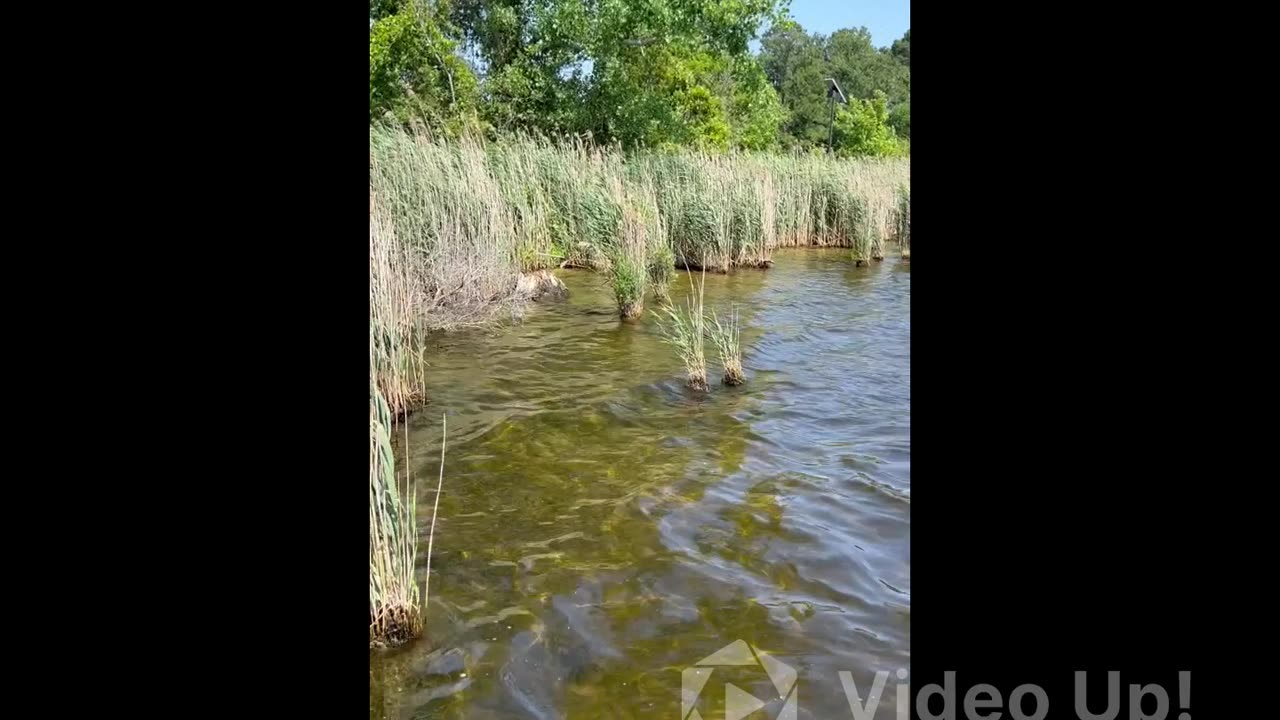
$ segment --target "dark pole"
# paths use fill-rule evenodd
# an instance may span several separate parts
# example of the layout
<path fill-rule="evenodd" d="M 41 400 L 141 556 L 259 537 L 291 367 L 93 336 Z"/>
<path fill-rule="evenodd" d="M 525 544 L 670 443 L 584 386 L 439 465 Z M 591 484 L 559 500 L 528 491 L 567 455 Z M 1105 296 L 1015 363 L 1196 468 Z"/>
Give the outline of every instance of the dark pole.
<path fill-rule="evenodd" d="M 829 101 L 829 151 L 834 152 L 833 139 L 833 134 L 835 107 L 834 91 L 828 91 Z"/>

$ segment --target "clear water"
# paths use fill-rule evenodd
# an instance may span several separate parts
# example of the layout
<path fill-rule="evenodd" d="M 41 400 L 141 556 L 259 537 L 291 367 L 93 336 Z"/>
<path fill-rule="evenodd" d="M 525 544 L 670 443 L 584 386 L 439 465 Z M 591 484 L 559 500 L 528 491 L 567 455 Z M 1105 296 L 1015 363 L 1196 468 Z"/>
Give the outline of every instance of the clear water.
<path fill-rule="evenodd" d="M 441 412 L 449 415 L 449 435 L 424 637 L 400 649 L 370 652 L 370 718 L 681 718 L 681 671 L 739 638 L 796 670 L 799 718 L 852 718 L 838 673 L 849 670 L 864 698 L 875 671 L 909 668 L 910 574 L 910 264 L 893 260 L 857 269 L 844 250 L 778 251 L 773 269 L 706 276 L 706 308 L 739 309 L 747 384 L 732 389 L 719 384 L 714 350 L 707 346 L 711 393 L 701 397 L 683 387 L 683 368 L 648 314 L 637 322 L 620 322 L 603 278 L 580 270 L 560 273 L 572 292 L 567 302 L 535 305 L 521 324 L 494 331 L 439 336 L 429 375 L 430 406 L 410 419 L 409 462 L 419 484 L 420 579 L 425 579 L 426 537 L 439 469 Z M 776 718 L 784 703 L 762 668 L 717 668 L 695 704 L 704 720 L 723 718 L 726 681 L 768 703 L 750 718 Z M 876 717 L 894 717 L 893 676 Z M 689 276 L 680 273 L 674 291 L 678 302 L 689 292 Z"/>

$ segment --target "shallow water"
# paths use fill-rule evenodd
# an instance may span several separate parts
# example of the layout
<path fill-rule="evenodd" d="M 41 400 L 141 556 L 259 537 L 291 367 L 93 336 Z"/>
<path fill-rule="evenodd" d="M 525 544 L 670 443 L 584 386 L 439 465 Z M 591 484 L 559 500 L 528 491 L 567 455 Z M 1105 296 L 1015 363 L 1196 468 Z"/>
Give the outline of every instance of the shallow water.
<path fill-rule="evenodd" d="M 648 314 L 639 322 L 620 323 L 602 277 L 581 271 L 560 272 L 572 294 L 564 303 L 535 305 L 521 324 L 491 332 L 439 336 L 427 382 L 432 404 L 410 422 L 410 466 L 419 484 L 420 580 L 425 579 L 426 537 L 439 469 L 441 413 L 448 413 L 449 431 L 424 637 L 401 649 L 370 652 L 370 718 L 681 718 L 681 671 L 739 638 L 796 670 L 799 718 L 853 718 L 837 673 L 849 670 L 864 699 L 876 671 L 909 668 L 910 603 L 910 264 L 894 260 L 857 269 L 844 250 L 777 251 L 773 269 L 706 276 L 706 308 L 739 307 L 746 385 L 721 386 L 713 348 L 706 346 L 712 391 L 701 398 L 683 387 L 683 368 Z M 747 666 L 716 669 L 696 705 L 704 720 L 723 718 L 727 681 L 768 703 L 754 718 L 776 718 L 784 703 L 764 669 Z M 891 675 L 877 717 L 893 718 L 895 678 Z M 682 302 L 690 277 L 679 273 L 674 295 Z"/>

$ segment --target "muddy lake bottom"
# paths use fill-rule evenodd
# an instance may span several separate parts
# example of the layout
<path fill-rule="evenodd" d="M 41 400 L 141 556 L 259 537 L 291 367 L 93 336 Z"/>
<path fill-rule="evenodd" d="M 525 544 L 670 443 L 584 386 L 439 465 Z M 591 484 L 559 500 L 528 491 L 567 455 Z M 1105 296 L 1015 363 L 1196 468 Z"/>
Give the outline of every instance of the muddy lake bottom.
<path fill-rule="evenodd" d="M 713 347 L 707 344 L 710 392 L 702 396 L 685 389 L 683 366 L 659 334 L 651 298 L 641 320 L 621 322 L 604 277 L 584 271 L 558 271 L 571 293 L 565 302 L 534 304 L 521 322 L 492 331 L 435 336 L 426 389 L 431 403 L 409 420 L 408 465 L 418 483 L 419 583 L 426 578 L 426 542 L 439 467 L 441 413 L 449 415 L 448 445 L 423 636 L 400 649 L 370 651 L 370 718 L 506 718 L 680 718 L 682 671 L 739 639 L 795 670 L 798 718 L 852 718 L 838 674 L 848 670 L 864 693 L 876 672 L 909 668 L 910 576 L 910 264 L 893 258 L 858 269 L 845 250 L 777 250 L 773 268 L 706 276 L 706 308 L 726 314 L 732 304 L 739 312 L 746 385 L 723 387 Z M 744 666 L 715 668 L 696 704 L 704 720 L 723 718 L 727 682 L 767 703 L 762 717 L 776 717 L 784 702 L 765 669 Z M 681 304 L 689 291 L 689 276 L 678 272 L 672 299 Z M 892 689 L 885 693 L 877 716 L 894 717 Z"/>

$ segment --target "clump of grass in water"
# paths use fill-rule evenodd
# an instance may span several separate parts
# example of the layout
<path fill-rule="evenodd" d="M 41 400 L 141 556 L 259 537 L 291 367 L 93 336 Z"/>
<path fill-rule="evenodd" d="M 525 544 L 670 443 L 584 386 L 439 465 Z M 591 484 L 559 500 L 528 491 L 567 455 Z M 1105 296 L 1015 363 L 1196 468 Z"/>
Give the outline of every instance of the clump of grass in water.
<path fill-rule="evenodd" d="M 421 608 L 418 604 L 418 589 L 414 579 L 414 563 L 417 552 L 418 537 L 416 523 L 416 488 L 406 467 L 403 490 L 399 487 L 395 475 L 395 462 L 390 440 L 391 413 L 375 384 L 371 384 L 370 459 L 370 569 L 370 647 L 396 646 L 415 638 L 422 630 Z M 422 608 L 428 604 L 434 531 L 443 479 L 447 421 L 442 415 L 442 443 L 440 475 L 428 538 L 426 583 Z M 407 424 L 405 440 L 407 446 Z"/>
<path fill-rule="evenodd" d="M 610 268 L 609 273 L 620 315 L 624 319 L 633 319 L 639 317 L 643 311 L 643 301 L 649 282 L 648 252 L 651 216 L 656 216 L 656 208 L 652 206 L 652 197 L 642 189 L 632 193 L 627 192 L 619 178 L 611 178 L 611 193 L 620 210 L 615 242 L 609 250 Z"/>
<path fill-rule="evenodd" d="M 613 260 L 610 271 L 610 277 L 620 315 L 623 319 L 633 319 L 640 316 L 643 310 L 643 296 L 647 281 L 646 268 L 641 264 L 636 263 L 633 259 L 623 256 Z"/>
<path fill-rule="evenodd" d="M 371 377 L 370 388 L 370 466 L 369 489 L 370 527 L 369 566 L 370 646 L 398 645 L 415 637 L 421 631 L 421 617 L 418 602 L 418 589 L 414 580 L 414 562 L 417 546 L 415 487 L 407 470 L 403 492 L 398 486 L 391 440 L 392 414 L 386 402 Z"/>
<path fill-rule="evenodd" d="M 710 323 L 707 327 L 713 343 L 716 347 L 723 370 L 723 376 L 722 380 L 725 385 L 734 386 L 739 385 L 745 382 L 741 359 L 740 338 L 740 330 L 736 309 L 732 309 L 727 321 L 722 323 L 718 315 L 712 310 Z"/>
<path fill-rule="evenodd" d="M 678 309 L 669 305 L 665 307 L 659 317 L 665 315 L 666 321 L 659 324 L 666 341 L 675 348 L 686 368 L 688 386 L 697 391 L 704 392 L 708 390 L 704 345 L 704 338 L 706 331 L 706 322 L 703 310 L 703 294 L 705 286 L 705 269 L 696 301 L 691 293 L 687 301 L 686 307 Z"/>

